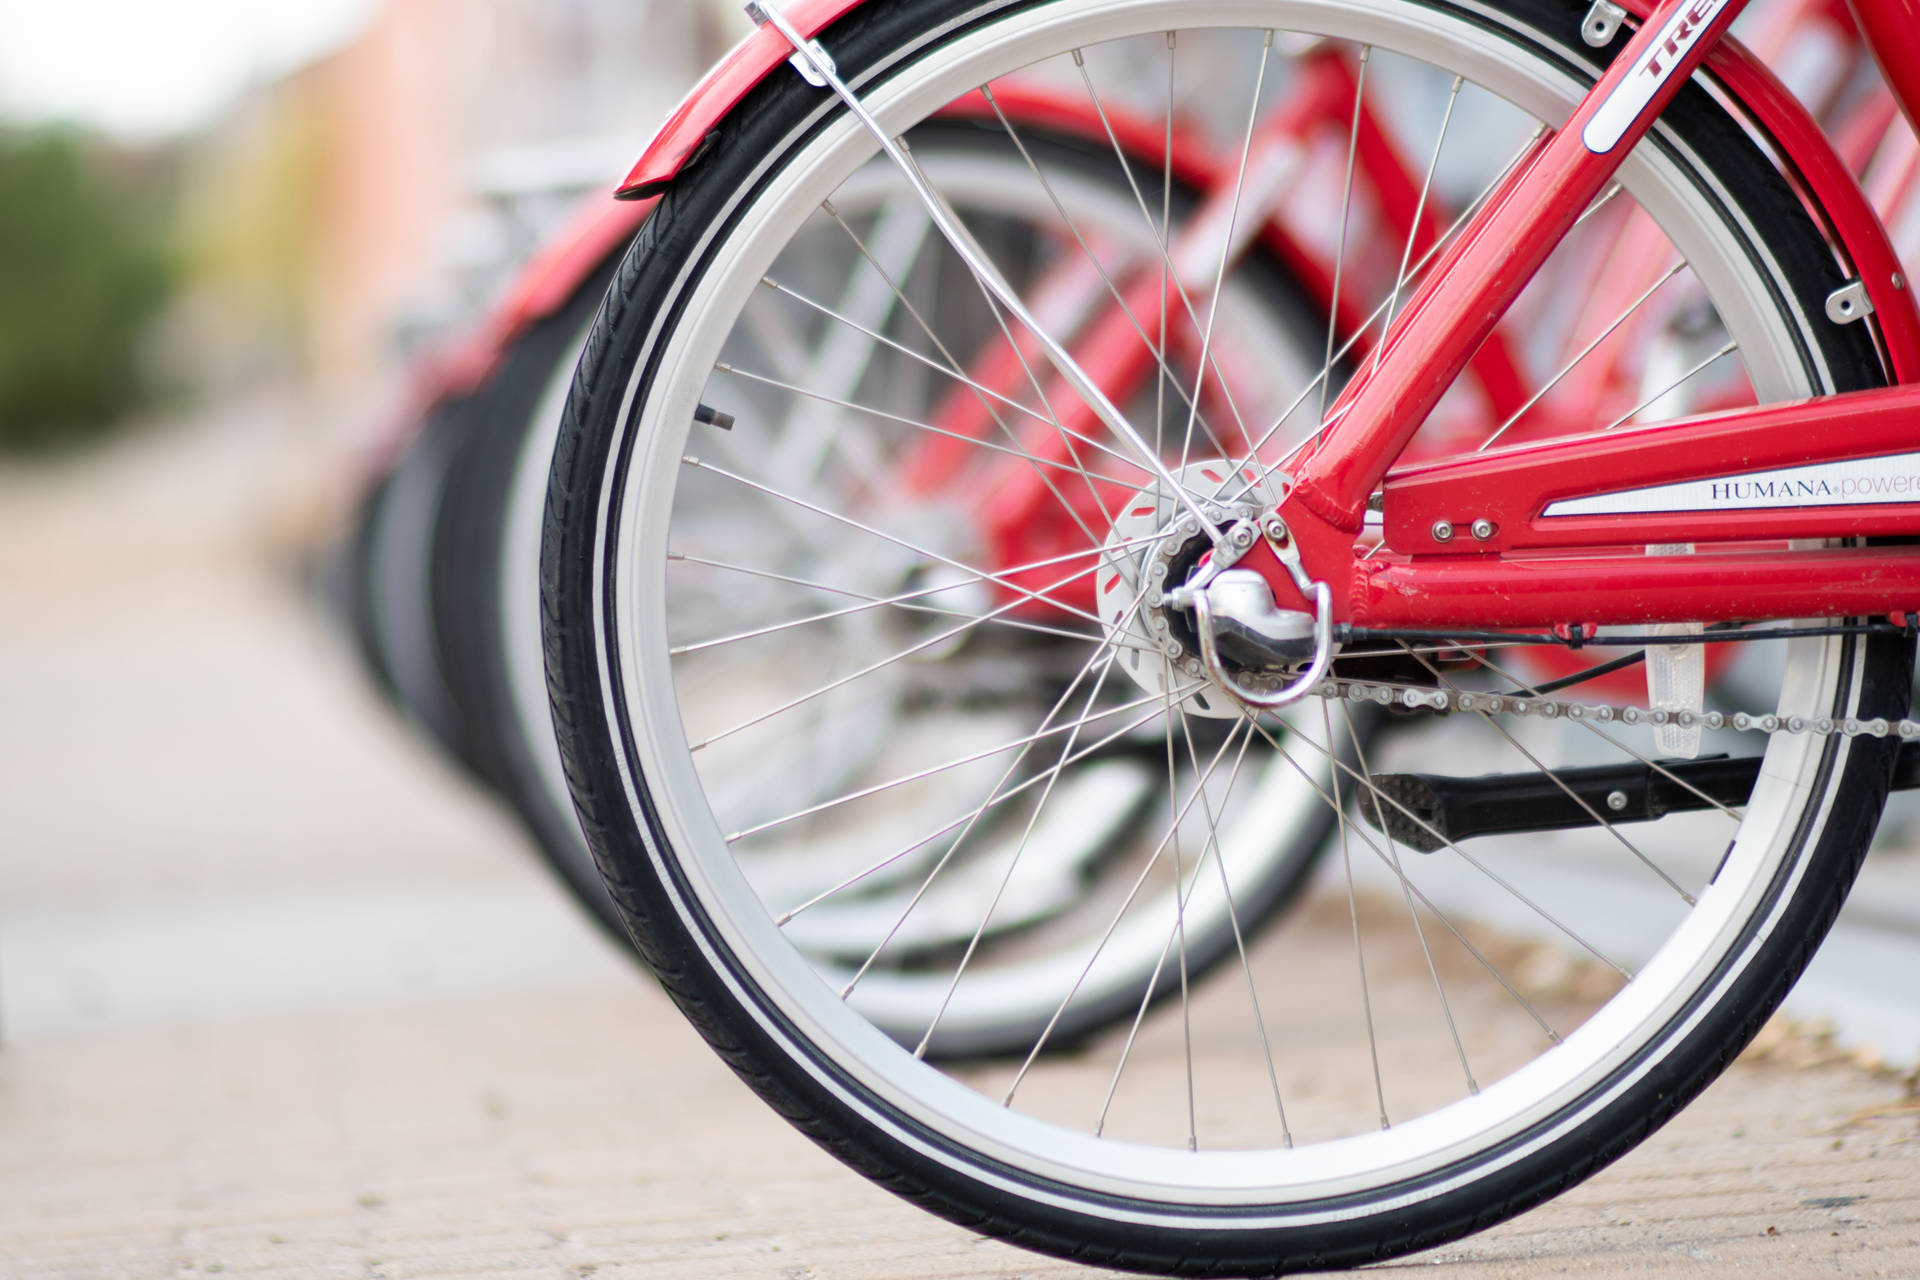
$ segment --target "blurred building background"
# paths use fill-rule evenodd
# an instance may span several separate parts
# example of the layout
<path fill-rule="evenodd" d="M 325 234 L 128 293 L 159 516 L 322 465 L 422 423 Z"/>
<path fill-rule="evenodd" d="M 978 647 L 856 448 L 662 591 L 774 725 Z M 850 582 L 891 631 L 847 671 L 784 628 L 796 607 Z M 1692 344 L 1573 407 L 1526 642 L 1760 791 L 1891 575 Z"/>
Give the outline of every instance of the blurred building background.
<path fill-rule="evenodd" d="M 190 163 L 194 214 L 188 234 L 214 280 L 234 291 L 269 281 L 281 297 L 259 300 L 293 321 L 283 340 L 302 374 L 329 384 L 359 385 L 389 367 L 397 341 L 467 315 L 554 212 L 539 193 L 579 194 L 617 182 L 653 128 L 720 47 L 712 10 L 684 2 L 602 0 L 386 0 L 347 46 L 254 95 L 206 140 Z M 536 205 L 530 221 L 506 206 L 515 200 Z"/>
<path fill-rule="evenodd" d="M 39 239 L 14 231 L 16 249 L 68 230 L 100 284 L 6 263 L 16 325 L 65 329 L 97 369 L 102 346 L 125 347 L 139 374 L 61 401 L 42 388 L 15 434 L 44 446 L 85 433 L 84 424 L 183 398 L 199 402 L 274 385 L 317 396 L 342 410 L 371 407 L 411 348 L 474 313 L 516 259 L 571 201 L 618 181 L 656 123 L 735 33 L 731 7 L 675 0 L 338 0 L 273 18 L 281 6 L 259 7 L 225 65 L 205 69 L 200 101 L 169 120 L 169 102 L 156 105 L 14 71 L 44 19 L 18 14 L 28 39 L 0 61 L 0 179 L 11 224 L 40 219 Z M 182 46 L 207 45 L 195 30 L 234 20 L 230 5 L 169 5 L 164 31 Z M 100 61 L 144 54 L 147 78 L 163 79 L 171 48 L 141 48 L 142 26 L 115 34 L 107 12 Z M 135 226 L 88 229 L 71 209 L 35 209 L 57 199 L 93 201 Z M 52 190 L 44 172 L 65 165 L 83 194 Z M 94 51 L 37 49 L 32 55 L 83 63 Z M 4 379 L 29 377 L 0 358 L 0 406 L 9 401 Z M 80 312 L 105 289 L 115 316 Z M 127 242 L 118 259 L 100 263 L 102 239 Z M 77 21 L 43 33 L 57 40 L 86 34 Z"/>
<path fill-rule="evenodd" d="M 0 1043 L 148 1021 L 600 975 L 625 984 L 634 971 L 586 927 L 510 826 L 381 706 L 316 600 L 316 571 L 399 428 L 408 361 L 480 314 L 545 228 L 587 199 L 606 199 L 661 118 L 746 22 L 731 6 L 675 0 L 213 0 L 53 6 L 0 0 Z"/>

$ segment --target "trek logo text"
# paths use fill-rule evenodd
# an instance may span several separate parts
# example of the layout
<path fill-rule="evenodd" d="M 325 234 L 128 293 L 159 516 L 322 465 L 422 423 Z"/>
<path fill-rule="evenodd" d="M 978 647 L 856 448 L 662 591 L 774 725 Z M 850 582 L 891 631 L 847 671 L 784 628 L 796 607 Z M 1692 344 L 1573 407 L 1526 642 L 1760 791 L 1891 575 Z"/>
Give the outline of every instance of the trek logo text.
<path fill-rule="evenodd" d="M 1632 70 L 1601 103 L 1584 128 L 1581 138 L 1589 150 L 1602 155 L 1616 147 L 1648 108 L 1677 67 L 1724 8 L 1727 0 L 1694 0 L 1671 17 L 1653 45 L 1640 54 Z"/>

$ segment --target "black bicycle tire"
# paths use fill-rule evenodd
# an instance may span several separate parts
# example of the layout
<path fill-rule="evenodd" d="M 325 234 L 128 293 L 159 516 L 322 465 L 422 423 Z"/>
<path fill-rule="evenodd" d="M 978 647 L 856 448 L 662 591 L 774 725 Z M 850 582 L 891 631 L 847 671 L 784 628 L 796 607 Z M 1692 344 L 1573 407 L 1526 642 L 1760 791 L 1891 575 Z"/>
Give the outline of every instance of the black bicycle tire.
<path fill-rule="evenodd" d="M 504 515 L 511 487 L 547 390 L 573 356 L 627 247 L 623 244 L 584 274 L 567 300 L 514 337 L 485 383 L 473 393 L 474 411 L 449 472 L 431 544 L 430 595 L 439 665 L 456 714 L 463 753 L 478 774 L 508 803 L 540 854 L 577 903 L 623 950 L 630 947 L 627 931 L 586 848 L 574 814 L 553 804 L 534 753 L 544 744 L 531 743 L 511 691 L 508 643 L 504 633 L 503 574 L 509 559 Z"/>
<path fill-rule="evenodd" d="M 645 358 L 655 320 L 673 321 L 671 298 L 644 294 L 647 257 L 693 254 L 713 221 L 700 204 L 703 191 L 733 191 L 756 180 L 761 157 L 791 146 L 820 99 L 784 71 L 757 90 L 720 129 L 698 172 L 669 190 L 646 235 L 626 262 L 591 337 L 556 456 L 543 557 L 542 603 L 557 726 L 577 806 L 594 853 L 650 964 L 696 1027 L 752 1088 L 822 1146 L 892 1191 L 956 1222 L 1044 1252 L 1109 1265 L 1182 1274 L 1268 1274 L 1356 1265 L 1451 1240 L 1541 1202 L 1611 1162 L 1675 1113 L 1729 1063 L 1781 999 L 1830 925 L 1865 852 L 1885 796 L 1896 744 L 1868 738 L 1826 747 L 1836 815 L 1802 856 L 1803 878 L 1777 905 L 1785 917 L 1732 978 L 1726 997 L 1705 1008 L 1671 1053 L 1658 1056 L 1591 1116 L 1468 1185 L 1404 1206 L 1378 1201 L 1318 1205 L 1315 1225 L 1288 1233 L 1234 1226 L 1232 1213 L 1195 1214 L 1189 1229 L 1130 1226 L 1098 1212 L 1091 1193 L 1073 1192 L 1085 1210 L 1036 1205 L 1061 1189 L 974 1154 L 945 1162 L 924 1154 L 952 1144 L 884 1106 L 808 1049 L 777 1011 L 761 1003 L 737 966 L 716 970 L 713 937 L 671 870 L 644 786 L 636 815 L 620 775 L 627 748 L 617 740 L 600 697 L 601 622 L 590 607 L 603 572 L 599 503 L 623 464 L 612 445 L 623 423 L 607 398 Z M 1818 300 L 1840 283 L 1833 255 L 1766 156 L 1698 85 L 1685 89 L 1666 119 L 1707 161 L 1766 236 L 1798 300 Z M 1025 3 L 982 4 L 960 13 L 939 0 L 892 0 L 863 7 L 826 34 L 825 41 L 850 76 L 898 48 L 909 35 L 943 24 L 946 38 Z M 1499 5 L 1441 5 L 1501 33 L 1539 40 L 1590 79 L 1599 68 L 1578 34 L 1585 9 L 1555 0 L 1503 0 Z M 1861 664 L 1856 714 L 1903 715 L 1911 689 L 1911 646 L 1877 637 L 1849 647 Z M 1881 384 L 1885 378 L 1865 325 L 1817 334 L 1824 365 L 1841 391 Z M 1016 1205 L 1008 1184 L 1033 1190 Z"/>

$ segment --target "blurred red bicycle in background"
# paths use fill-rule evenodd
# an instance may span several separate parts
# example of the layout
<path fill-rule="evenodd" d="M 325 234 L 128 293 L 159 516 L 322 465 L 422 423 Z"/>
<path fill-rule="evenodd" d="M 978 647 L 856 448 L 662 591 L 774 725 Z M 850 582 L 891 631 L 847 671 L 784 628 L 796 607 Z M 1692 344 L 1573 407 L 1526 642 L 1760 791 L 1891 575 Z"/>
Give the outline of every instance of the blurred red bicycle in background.
<path fill-rule="evenodd" d="M 1638 11 L 1608 3 L 988 4 L 962 22 L 932 3 L 799 6 L 794 30 L 771 20 L 669 124 L 625 191 L 666 201 L 592 210 L 453 363 L 417 450 L 369 508 L 366 583 L 385 554 L 431 565 L 412 647 L 443 736 L 514 800 L 583 895 L 598 891 L 565 791 L 616 894 L 596 897 L 749 1080 L 845 1158 L 942 1212 L 1031 1245 L 1145 1267 L 1244 1272 L 1362 1260 L 1437 1241 L 1519 1209 L 1605 1162 L 1705 1083 L 1785 991 L 1862 856 L 1907 726 L 1908 555 L 1813 541 L 1912 532 L 1897 455 L 1912 439 L 1897 391 L 1850 420 L 1844 450 L 1814 429 L 1847 411 L 1814 399 L 1906 377 L 1914 325 L 1891 245 L 1846 173 L 1861 169 L 1890 227 L 1911 223 L 1914 145 L 1841 9 L 1784 6 L 1756 30 L 1837 144 L 1722 31 L 1735 5 Z M 1247 945 L 1335 846 L 1348 888 L 1355 952 L 1310 980 L 1350 984 L 1369 1054 L 1333 1068 Z M 1541 999 L 1475 942 L 1474 925 L 1521 921 L 1584 956 L 1605 981 L 1597 1006 Z M 1199 975 L 1217 963 L 1240 970 L 1248 1065 L 1232 1080 L 1196 1082 L 1181 1028 Z M 1375 1008 L 1365 956 L 1386 935 L 1414 938 L 1433 978 L 1424 1008 Z M 551 647 L 540 661 L 531 561 L 556 433 L 545 600 Z M 549 747 L 540 683 L 552 675 L 568 768 Z M 1629 70 L 1658 84 L 1610 139 Z M 1637 876 L 1655 906 L 1623 911 L 1611 885 Z M 564 387 L 582 343 L 588 354 L 562 428 Z M 1581 175 L 1536 204 L 1532 184 Z"/>

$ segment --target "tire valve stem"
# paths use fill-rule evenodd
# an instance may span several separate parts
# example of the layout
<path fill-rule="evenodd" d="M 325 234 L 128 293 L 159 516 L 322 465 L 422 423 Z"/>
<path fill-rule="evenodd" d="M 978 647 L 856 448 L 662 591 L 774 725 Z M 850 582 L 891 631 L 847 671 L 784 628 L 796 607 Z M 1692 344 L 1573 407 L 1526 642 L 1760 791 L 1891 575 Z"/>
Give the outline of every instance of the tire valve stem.
<path fill-rule="evenodd" d="M 694 414 L 694 420 L 697 424 L 711 426 L 723 431 L 730 431 L 735 427 L 736 419 L 733 415 L 721 412 L 703 403 L 698 406 Z"/>

